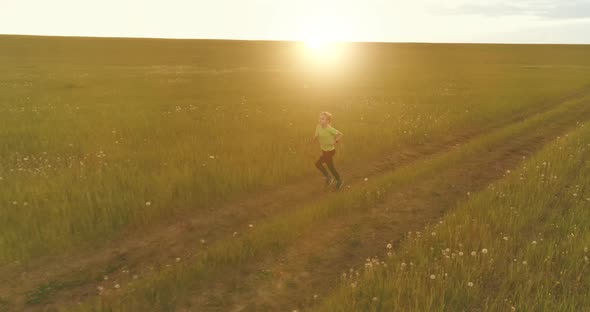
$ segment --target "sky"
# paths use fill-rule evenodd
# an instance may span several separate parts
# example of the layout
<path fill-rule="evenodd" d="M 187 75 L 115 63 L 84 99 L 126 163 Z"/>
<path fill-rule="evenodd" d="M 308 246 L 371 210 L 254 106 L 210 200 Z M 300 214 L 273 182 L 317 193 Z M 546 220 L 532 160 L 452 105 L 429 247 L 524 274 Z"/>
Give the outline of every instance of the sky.
<path fill-rule="evenodd" d="M 590 43 L 590 0 L 474 0 L 416 0 L 412 1 L 390 0 L 240 0 L 100 0 L 0 0 L 0 34 L 58 35 L 65 36 L 134 37 L 262 40 L 418 42 L 568 43 Z"/>

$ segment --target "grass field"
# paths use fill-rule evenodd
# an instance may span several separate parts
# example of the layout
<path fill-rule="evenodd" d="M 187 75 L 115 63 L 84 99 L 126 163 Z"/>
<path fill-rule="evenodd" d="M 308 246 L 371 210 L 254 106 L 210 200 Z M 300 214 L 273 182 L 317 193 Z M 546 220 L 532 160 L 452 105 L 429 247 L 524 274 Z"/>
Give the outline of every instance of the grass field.
<path fill-rule="evenodd" d="M 319 311 L 451 311 L 468 310 L 501 311 L 583 311 L 590 307 L 590 284 L 588 280 L 590 235 L 586 225 L 590 215 L 589 173 L 590 129 L 582 124 L 578 130 L 557 140 L 498 183 L 491 184 L 487 190 L 474 195 L 435 224 L 421 231 L 409 232 L 401 249 L 393 253 L 384 241 L 384 250 L 389 257 L 367 259 L 362 275 L 344 274 L 341 289 L 323 305 Z"/>
<path fill-rule="evenodd" d="M 298 294 L 290 297 L 273 288 L 273 302 L 261 304 L 245 288 L 270 289 L 275 260 L 296 251 L 303 259 L 324 259 L 313 251 L 332 241 L 313 242 L 305 235 L 322 229 L 346 240 L 350 228 L 359 228 L 355 242 L 376 227 L 377 218 L 364 220 L 378 206 L 399 212 L 393 197 L 432 199 L 432 204 L 409 203 L 409 207 L 428 206 L 420 219 L 408 224 L 414 233 L 449 209 L 457 215 L 443 218 L 445 228 L 473 215 L 489 191 L 455 207 L 463 199 L 456 189 L 476 191 L 501 177 L 491 174 L 499 166 L 516 166 L 514 155 L 532 154 L 544 143 L 590 117 L 590 63 L 588 46 L 530 45 L 385 44 L 359 43 L 345 45 L 349 60 L 335 67 L 323 66 L 307 59 L 300 43 L 264 42 L 77 38 L 0 36 L 0 268 L 0 281 L 16 286 L 0 288 L 0 309 L 68 307 L 77 302 L 89 310 L 201 309 L 206 310 L 273 310 L 318 306 L 311 290 L 297 288 L 306 282 L 294 278 L 286 282 L 286 289 Z M 346 299 L 346 308 L 389 310 L 396 297 L 377 296 L 378 306 L 366 295 L 379 289 L 396 294 L 410 282 L 390 277 L 398 261 L 414 261 L 421 275 L 428 265 L 435 265 L 437 274 L 465 274 L 460 267 L 445 267 L 422 248 L 439 248 L 447 237 L 438 234 L 440 244 L 428 240 L 415 243 L 412 237 L 398 240 L 415 261 L 396 254 L 380 278 L 365 273 L 353 292 L 345 287 L 324 304 L 327 310 L 345 309 L 334 302 Z M 334 113 L 334 125 L 346 135 L 335 160 L 347 184 L 343 193 L 327 194 L 321 191 L 321 179 L 312 164 L 319 154 L 310 141 L 320 110 Z M 455 307 L 499 309 L 500 301 L 482 302 L 476 293 L 464 298 L 431 286 L 423 276 L 413 275 L 416 285 L 404 307 L 419 309 L 457 302 Z M 355 265 L 356 258 L 335 257 L 330 269 L 317 276 L 330 277 L 318 288 L 333 289 L 342 266 Z M 524 197 L 525 188 L 510 195 L 533 206 L 529 218 L 545 207 Z M 487 291 L 480 281 L 496 263 L 476 271 L 473 290 Z M 498 298 L 516 287 L 516 281 L 506 277 L 506 284 L 494 285 Z M 509 231 L 527 223 L 508 223 L 500 213 L 489 217 Z M 371 252 L 383 243 L 357 243 L 354 253 Z M 389 215 L 380 222 L 390 222 L 379 236 L 402 227 Z M 459 166 L 490 174 L 472 180 Z M 210 286 L 235 275 L 231 289 Z M 315 271 L 306 264 L 291 264 L 292 272 Z M 427 191 L 410 196 L 407 186 L 423 186 Z M 509 254 L 489 241 L 490 254 Z M 521 306 L 521 296 L 514 293 L 510 301 Z M 428 188 L 449 187 L 448 195 Z M 571 309 L 585 302 L 570 299 Z M 32 278 L 14 277 L 27 270 Z M 511 269 L 501 267 L 506 276 L 513 277 Z M 539 221 L 542 232 L 550 225 Z M 479 241 L 464 241 L 466 248 Z M 115 277 L 118 287 L 108 284 Z"/>

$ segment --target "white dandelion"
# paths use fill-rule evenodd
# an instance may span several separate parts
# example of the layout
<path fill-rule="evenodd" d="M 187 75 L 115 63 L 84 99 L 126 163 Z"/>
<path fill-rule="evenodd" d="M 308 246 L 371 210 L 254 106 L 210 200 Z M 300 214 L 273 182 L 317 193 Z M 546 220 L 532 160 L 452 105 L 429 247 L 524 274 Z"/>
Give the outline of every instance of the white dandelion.
<path fill-rule="evenodd" d="M 473 282 L 469 282 L 467 283 L 468 287 L 473 287 L 474 285 L 474 283 Z"/>
<path fill-rule="evenodd" d="M 436 279 L 436 275 L 432 274 L 431 276 L 430 274 L 430 279 L 432 280 Z"/>

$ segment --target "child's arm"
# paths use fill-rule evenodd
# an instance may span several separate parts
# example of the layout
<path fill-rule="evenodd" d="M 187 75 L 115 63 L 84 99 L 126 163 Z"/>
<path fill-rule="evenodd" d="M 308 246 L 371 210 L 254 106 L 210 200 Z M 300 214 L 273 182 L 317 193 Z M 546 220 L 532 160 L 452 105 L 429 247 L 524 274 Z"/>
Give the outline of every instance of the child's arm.
<path fill-rule="evenodd" d="M 335 137 L 335 143 L 339 143 L 341 140 L 343 136 L 343 135 L 340 131 Z"/>

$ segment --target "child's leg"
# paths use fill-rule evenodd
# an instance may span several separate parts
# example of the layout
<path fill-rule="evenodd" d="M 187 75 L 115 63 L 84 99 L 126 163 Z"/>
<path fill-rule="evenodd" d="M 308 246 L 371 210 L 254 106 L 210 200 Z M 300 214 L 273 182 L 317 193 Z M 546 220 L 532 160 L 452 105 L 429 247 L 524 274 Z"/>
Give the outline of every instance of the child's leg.
<path fill-rule="evenodd" d="M 333 163 L 333 159 L 332 158 L 335 153 L 335 151 L 331 152 L 327 158 L 326 156 L 326 163 L 328 168 L 334 177 L 337 181 L 340 181 L 340 176 L 338 172 L 336 170 Z"/>
<path fill-rule="evenodd" d="M 323 154 L 315 163 L 315 166 L 321 171 L 324 176 L 324 177 L 328 178 L 329 176 L 327 169 L 323 166 L 324 160 L 325 162 Z"/>

